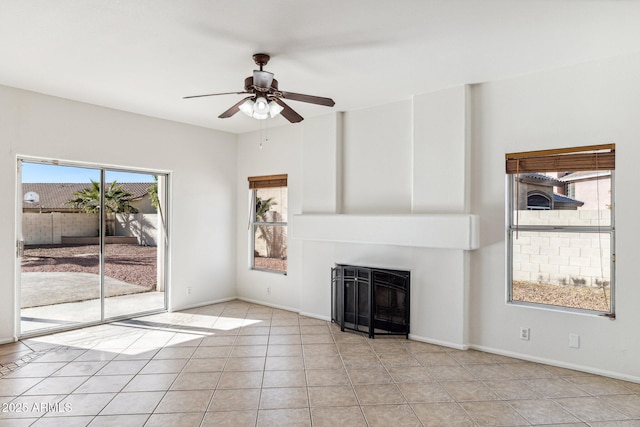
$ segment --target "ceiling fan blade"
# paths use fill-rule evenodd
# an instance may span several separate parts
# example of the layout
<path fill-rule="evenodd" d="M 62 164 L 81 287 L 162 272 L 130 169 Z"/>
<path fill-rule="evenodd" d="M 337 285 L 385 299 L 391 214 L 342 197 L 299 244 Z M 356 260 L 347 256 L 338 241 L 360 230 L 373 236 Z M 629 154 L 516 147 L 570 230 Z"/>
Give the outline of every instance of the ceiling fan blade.
<path fill-rule="evenodd" d="M 228 118 L 240 111 L 239 107 L 247 100 L 252 98 L 251 96 L 243 99 L 238 102 L 231 107 L 227 110 L 218 116 L 220 118 Z"/>
<path fill-rule="evenodd" d="M 315 104 L 332 107 L 336 104 L 331 98 L 327 98 L 308 95 L 281 91 L 282 96 L 283 98 L 297 101 Z"/>
<path fill-rule="evenodd" d="M 206 94 L 200 95 L 186 96 L 182 98 L 184 99 L 196 98 L 203 97 L 216 96 L 220 95 L 239 94 L 246 94 L 251 92 L 230 92 L 222 93 Z"/>
<path fill-rule="evenodd" d="M 253 70 L 253 85 L 257 88 L 267 90 L 271 88 L 272 83 L 274 79 L 274 74 L 266 71 L 258 70 Z"/>
<path fill-rule="evenodd" d="M 283 108 L 280 114 L 290 122 L 293 123 L 297 123 L 302 121 L 303 117 L 301 116 L 279 98 L 273 98 L 274 102 L 275 102 Z"/>

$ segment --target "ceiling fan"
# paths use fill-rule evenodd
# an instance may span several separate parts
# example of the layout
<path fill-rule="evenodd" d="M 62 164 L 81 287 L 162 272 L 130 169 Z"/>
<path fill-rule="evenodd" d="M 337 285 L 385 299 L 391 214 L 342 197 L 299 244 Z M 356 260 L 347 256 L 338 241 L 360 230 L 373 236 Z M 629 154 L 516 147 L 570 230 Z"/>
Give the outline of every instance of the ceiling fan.
<path fill-rule="evenodd" d="M 234 94 L 247 94 L 251 95 L 244 98 L 217 117 L 222 118 L 228 118 L 241 111 L 251 117 L 258 119 L 265 119 L 269 117 L 274 117 L 280 114 L 293 124 L 299 122 L 304 119 L 283 101 L 284 99 L 332 107 L 336 104 L 331 98 L 327 98 L 282 91 L 278 90 L 278 81 L 274 78 L 274 74 L 263 70 L 270 58 L 269 54 L 259 53 L 253 55 L 253 59 L 260 69 L 253 71 L 253 75 L 245 78 L 244 91 L 240 92 L 230 92 L 187 96 L 182 99 Z"/>

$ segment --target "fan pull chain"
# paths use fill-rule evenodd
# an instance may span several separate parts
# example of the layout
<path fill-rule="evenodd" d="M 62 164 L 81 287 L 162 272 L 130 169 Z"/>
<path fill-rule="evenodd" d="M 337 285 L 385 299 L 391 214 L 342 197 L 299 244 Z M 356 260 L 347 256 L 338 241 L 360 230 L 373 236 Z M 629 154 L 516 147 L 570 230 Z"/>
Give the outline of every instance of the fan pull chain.
<path fill-rule="evenodd" d="M 260 149 L 264 148 L 263 147 L 263 141 L 265 143 L 269 141 L 268 134 L 269 127 L 268 126 L 268 120 L 270 119 L 260 120 L 259 146 Z"/>

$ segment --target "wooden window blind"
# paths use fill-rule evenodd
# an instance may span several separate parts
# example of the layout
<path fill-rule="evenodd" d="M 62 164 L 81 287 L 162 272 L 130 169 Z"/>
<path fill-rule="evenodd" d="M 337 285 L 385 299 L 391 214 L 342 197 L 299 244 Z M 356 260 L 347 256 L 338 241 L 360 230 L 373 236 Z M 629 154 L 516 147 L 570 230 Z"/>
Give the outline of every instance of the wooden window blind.
<path fill-rule="evenodd" d="M 506 174 L 512 174 L 546 172 L 594 171 L 599 170 L 615 170 L 615 144 L 600 145 L 570 148 L 537 151 L 506 154 Z"/>
<path fill-rule="evenodd" d="M 276 187 L 286 187 L 288 174 L 281 174 L 279 175 L 275 175 L 252 177 L 248 177 L 249 185 L 249 189 L 271 188 Z"/>

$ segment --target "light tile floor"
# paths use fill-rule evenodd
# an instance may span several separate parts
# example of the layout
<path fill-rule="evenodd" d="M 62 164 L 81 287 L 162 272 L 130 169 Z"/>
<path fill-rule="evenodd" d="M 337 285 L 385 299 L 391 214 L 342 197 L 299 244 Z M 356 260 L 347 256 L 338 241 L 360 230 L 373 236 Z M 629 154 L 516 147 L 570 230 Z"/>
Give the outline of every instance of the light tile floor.
<path fill-rule="evenodd" d="M 0 426 L 235 426 L 462 426 L 489 425 L 640 426 L 640 384 L 631 383 L 475 351 L 459 351 L 400 338 L 381 337 L 371 340 L 356 333 L 342 332 L 332 324 L 289 312 L 239 301 L 233 301 L 175 313 L 166 313 L 32 339 L 0 347 Z"/>

